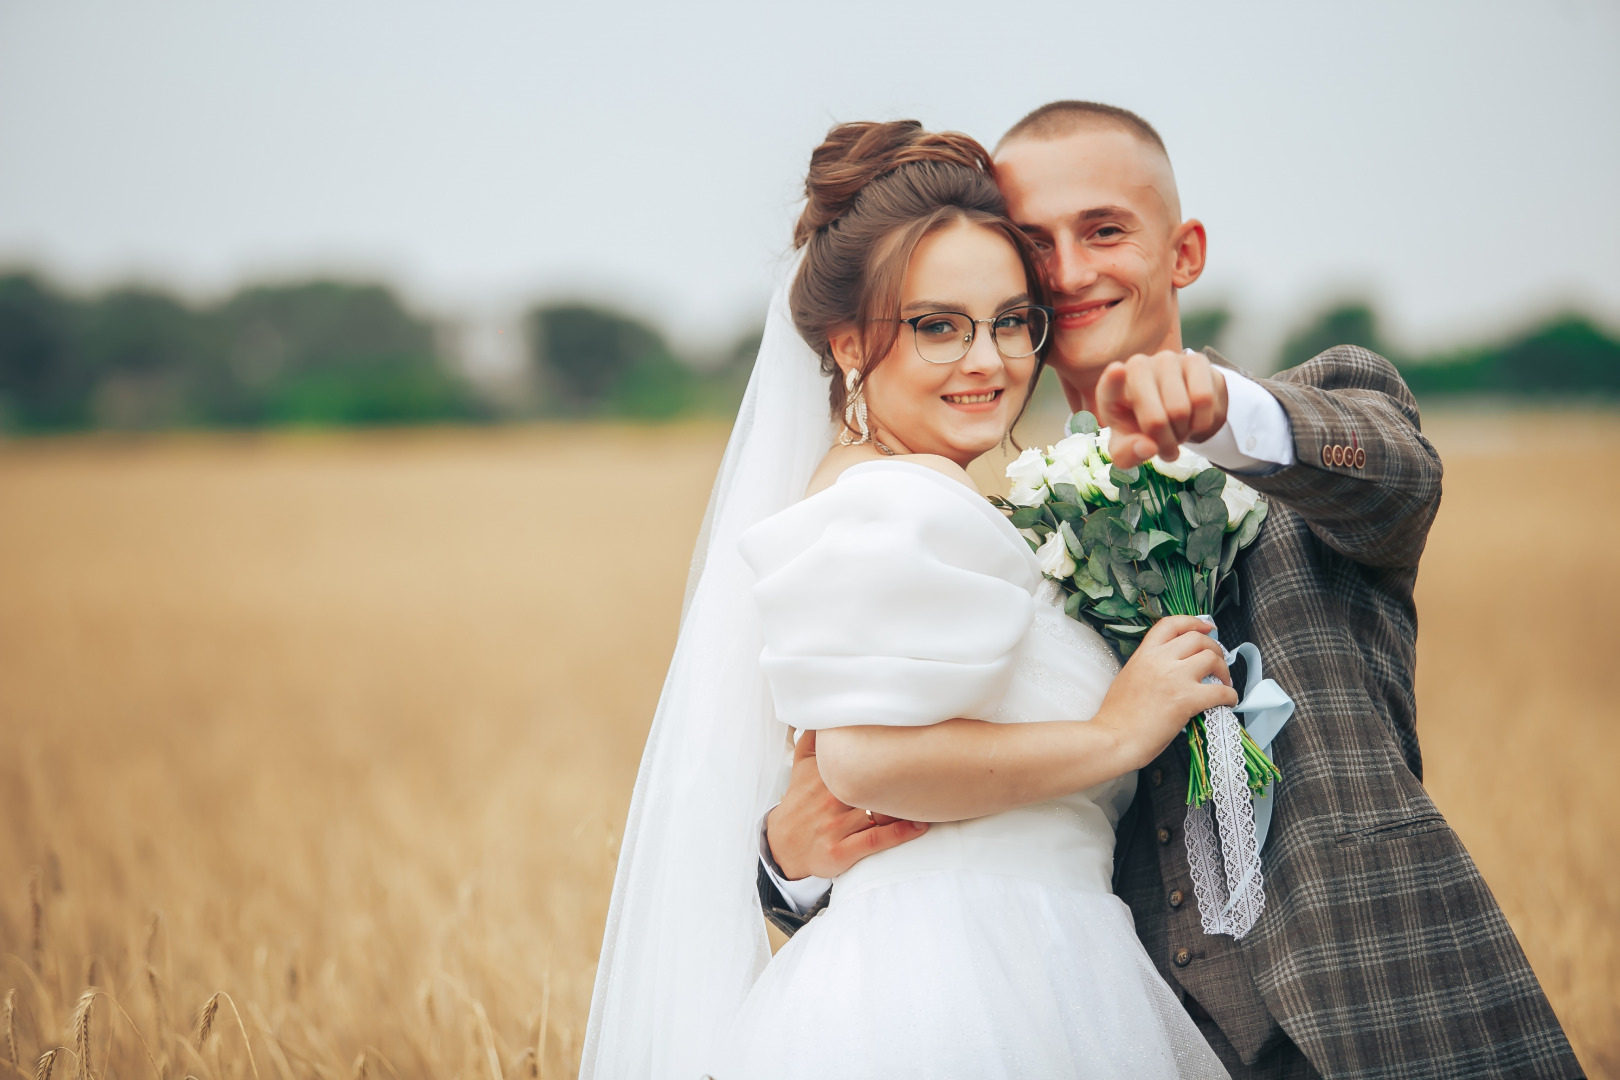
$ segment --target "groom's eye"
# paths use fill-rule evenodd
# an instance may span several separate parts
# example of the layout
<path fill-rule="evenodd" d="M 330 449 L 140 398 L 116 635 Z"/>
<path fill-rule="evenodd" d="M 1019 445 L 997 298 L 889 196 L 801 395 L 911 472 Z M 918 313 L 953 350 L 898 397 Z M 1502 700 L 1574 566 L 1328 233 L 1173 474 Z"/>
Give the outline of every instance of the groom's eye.
<path fill-rule="evenodd" d="M 1094 238 L 1105 240 L 1115 239 L 1125 234 L 1124 231 L 1120 226 L 1114 225 L 1104 225 L 1096 230 L 1093 234 Z"/>

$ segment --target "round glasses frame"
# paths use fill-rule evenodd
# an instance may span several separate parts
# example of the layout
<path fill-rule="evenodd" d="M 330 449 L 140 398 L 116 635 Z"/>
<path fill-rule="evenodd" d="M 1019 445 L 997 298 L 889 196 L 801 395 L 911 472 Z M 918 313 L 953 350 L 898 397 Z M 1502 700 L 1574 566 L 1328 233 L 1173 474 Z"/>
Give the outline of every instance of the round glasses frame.
<path fill-rule="evenodd" d="M 1037 354 L 1046 343 L 1055 314 L 1055 309 L 1047 305 L 1027 304 L 1010 308 L 989 319 L 975 319 L 963 312 L 944 310 L 932 312 L 908 318 L 893 320 L 910 326 L 913 331 L 913 343 L 919 357 L 927 363 L 941 365 L 956 363 L 969 353 L 976 338 L 978 324 L 989 325 L 992 342 L 1001 356 L 1008 359 L 1018 359 Z M 936 319 L 944 316 L 949 316 L 966 321 L 967 331 L 960 339 L 961 351 L 949 359 L 936 359 L 926 354 L 918 337 L 918 325 L 930 319 Z M 997 333 L 997 323 L 1008 316 L 1019 312 L 1040 312 L 1042 316 L 1040 336 L 1030 335 L 1027 351 L 1007 351 Z M 1016 347 L 1024 348 L 1022 342 Z"/>

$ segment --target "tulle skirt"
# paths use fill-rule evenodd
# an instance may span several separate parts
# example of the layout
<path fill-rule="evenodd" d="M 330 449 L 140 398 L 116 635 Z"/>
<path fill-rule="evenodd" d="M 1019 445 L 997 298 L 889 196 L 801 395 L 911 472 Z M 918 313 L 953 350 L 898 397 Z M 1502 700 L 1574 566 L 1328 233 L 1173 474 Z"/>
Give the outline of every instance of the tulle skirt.
<path fill-rule="evenodd" d="M 834 902 L 780 950 L 750 993 L 712 1075 L 715 1080 L 809 1080 L 871 1078 L 1131 1078 L 1224 1077 L 1228 1075 L 1141 947 L 1127 906 L 1111 893 L 1060 888 L 1028 879 L 964 870 L 948 870 L 874 884 Z"/>

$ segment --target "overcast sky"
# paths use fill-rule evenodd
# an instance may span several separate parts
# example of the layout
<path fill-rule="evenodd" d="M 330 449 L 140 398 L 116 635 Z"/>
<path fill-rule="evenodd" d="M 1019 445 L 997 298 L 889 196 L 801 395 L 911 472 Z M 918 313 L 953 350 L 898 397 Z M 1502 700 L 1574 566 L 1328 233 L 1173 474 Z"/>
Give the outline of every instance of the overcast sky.
<path fill-rule="evenodd" d="M 1168 141 L 1186 209 L 1210 229 L 1210 270 L 1185 298 L 1189 307 L 1225 299 L 1246 315 L 1255 349 L 1322 298 L 1355 291 L 1377 299 L 1398 339 L 1422 347 L 1508 328 L 1569 302 L 1620 325 L 1620 3 L 1614 0 L 1353 4 L 843 2 L 575 4 L 332 0 L 0 0 L 0 264 L 32 264 L 86 287 L 137 276 L 211 296 L 242 282 L 322 270 L 385 276 L 430 311 L 499 313 L 532 296 L 558 292 L 624 300 L 691 340 L 726 335 L 755 315 L 786 241 L 808 152 L 834 121 L 910 117 L 992 141 L 1029 108 L 1058 97 L 1097 98 L 1142 112 Z"/>

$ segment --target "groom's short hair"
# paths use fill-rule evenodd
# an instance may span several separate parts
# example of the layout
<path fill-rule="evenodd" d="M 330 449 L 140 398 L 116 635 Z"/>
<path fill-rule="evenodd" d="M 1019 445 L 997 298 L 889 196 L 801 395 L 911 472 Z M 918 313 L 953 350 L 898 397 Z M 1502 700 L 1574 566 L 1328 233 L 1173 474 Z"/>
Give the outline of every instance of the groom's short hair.
<path fill-rule="evenodd" d="M 1029 113 L 1010 128 L 998 142 L 997 149 L 1017 138 L 1053 139 L 1084 128 L 1109 127 L 1122 128 L 1154 147 L 1168 159 L 1168 152 L 1162 139 L 1152 125 L 1135 113 L 1119 107 L 1100 103 L 1075 100 L 1062 100 L 1043 105 Z"/>

